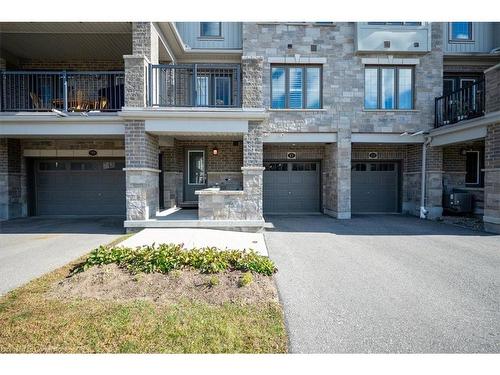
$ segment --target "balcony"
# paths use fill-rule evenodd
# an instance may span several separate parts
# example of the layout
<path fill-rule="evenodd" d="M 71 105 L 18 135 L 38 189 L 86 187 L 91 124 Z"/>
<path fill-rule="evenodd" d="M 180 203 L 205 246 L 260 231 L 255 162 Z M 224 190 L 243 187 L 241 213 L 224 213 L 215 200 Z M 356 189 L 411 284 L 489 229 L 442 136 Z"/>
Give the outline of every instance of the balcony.
<path fill-rule="evenodd" d="M 461 89 L 455 91 L 447 95 L 442 96 L 435 99 L 435 128 L 456 123 L 467 120 L 483 116 L 485 115 L 485 80 L 481 80 Z"/>
<path fill-rule="evenodd" d="M 0 108 L 2 112 L 43 112 L 57 110 L 68 112 L 82 112 L 95 111 L 110 112 L 120 110 L 124 104 L 124 72 L 120 71 L 92 72 L 40 71 L 2 71 L 0 75 Z"/>
<path fill-rule="evenodd" d="M 241 108 L 241 68 L 239 64 L 191 64 L 189 65 L 150 65 L 148 76 L 148 106 L 153 107 L 201 107 L 224 108 Z"/>

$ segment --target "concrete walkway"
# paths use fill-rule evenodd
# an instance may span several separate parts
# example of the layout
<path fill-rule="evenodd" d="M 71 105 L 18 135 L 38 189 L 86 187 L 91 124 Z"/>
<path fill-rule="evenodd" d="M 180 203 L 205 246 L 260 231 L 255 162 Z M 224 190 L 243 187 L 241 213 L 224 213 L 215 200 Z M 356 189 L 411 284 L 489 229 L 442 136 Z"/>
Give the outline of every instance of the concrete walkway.
<path fill-rule="evenodd" d="M 270 257 L 278 264 L 277 284 L 284 307 L 291 351 L 297 353 L 361 353 L 380 352 L 429 353 L 448 352 L 453 353 L 500 352 L 500 237 L 440 223 L 424 221 L 409 216 L 358 216 L 349 221 L 340 221 L 323 216 L 293 217 L 269 217 L 265 219 L 274 223 L 276 230 L 265 234 Z"/>
<path fill-rule="evenodd" d="M 94 218 L 66 218 L 62 219 L 44 218 L 26 218 L 0 222 L 0 296 L 11 290 L 28 282 L 33 279 L 64 265 L 84 255 L 100 245 L 108 243 L 119 237 L 124 233 L 122 218 L 110 218 L 96 217 Z"/>
<path fill-rule="evenodd" d="M 146 228 L 121 243 L 124 246 L 134 247 L 138 246 L 165 243 L 183 244 L 185 248 L 217 247 L 221 249 L 252 249 L 262 255 L 268 255 L 264 238 L 262 233 L 249 233 L 233 231 L 207 229 L 189 228 Z"/>

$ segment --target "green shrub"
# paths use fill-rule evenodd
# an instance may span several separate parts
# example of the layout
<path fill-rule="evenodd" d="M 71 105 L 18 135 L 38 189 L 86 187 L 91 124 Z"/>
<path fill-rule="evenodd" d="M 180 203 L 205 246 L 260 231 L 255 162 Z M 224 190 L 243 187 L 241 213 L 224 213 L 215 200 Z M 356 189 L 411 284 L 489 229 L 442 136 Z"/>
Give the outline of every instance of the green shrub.
<path fill-rule="evenodd" d="M 184 250 L 181 245 L 171 244 L 161 244 L 157 246 L 153 245 L 134 248 L 118 247 L 108 247 L 102 246 L 92 251 L 86 261 L 74 269 L 72 273 L 84 271 L 90 267 L 97 265 L 104 265 L 114 263 L 134 273 L 142 272 L 147 273 L 155 272 L 166 273 L 186 267 L 197 269 L 204 273 L 217 273 L 230 270 L 252 271 L 261 274 L 270 276 L 277 270 L 273 262 L 267 257 L 258 254 L 254 251 L 220 250 L 214 247 Z"/>
<path fill-rule="evenodd" d="M 243 287 L 248 285 L 252 283 L 253 281 L 253 277 L 251 272 L 245 272 L 240 278 L 238 283 L 239 287 Z"/>
<path fill-rule="evenodd" d="M 208 281 L 208 286 L 210 287 L 214 287 L 218 285 L 219 285 L 220 282 L 218 277 L 214 275 L 211 275 Z"/>

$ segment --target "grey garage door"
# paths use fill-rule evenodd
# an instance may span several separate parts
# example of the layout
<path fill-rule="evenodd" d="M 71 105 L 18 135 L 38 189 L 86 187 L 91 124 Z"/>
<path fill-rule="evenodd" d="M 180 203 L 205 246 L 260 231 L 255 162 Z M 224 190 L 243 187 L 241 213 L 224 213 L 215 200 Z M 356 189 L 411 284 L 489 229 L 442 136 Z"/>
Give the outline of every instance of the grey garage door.
<path fill-rule="evenodd" d="M 61 160 L 39 160 L 35 163 L 36 183 L 36 211 L 38 215 L 125 215 L 125 176 L 123 160 L 105 160 L 101 159 L 73 160 L 59 159 Z"/>
<path fill-rule="evenodd" d="M 351 209 L 353 213 L 393 213 L 398 212 L 399 191 L 398 182 L 398 164 L 394 162 L 352 162 L 351 185 Z"/>
<path fill-rule="evenodd" d="M 320 166 L 318 162 L 264 162 L 265 169 L 263 179 L 263 208 L 265 213 L 307 213 L 318 212 L 320 209 Z"/>

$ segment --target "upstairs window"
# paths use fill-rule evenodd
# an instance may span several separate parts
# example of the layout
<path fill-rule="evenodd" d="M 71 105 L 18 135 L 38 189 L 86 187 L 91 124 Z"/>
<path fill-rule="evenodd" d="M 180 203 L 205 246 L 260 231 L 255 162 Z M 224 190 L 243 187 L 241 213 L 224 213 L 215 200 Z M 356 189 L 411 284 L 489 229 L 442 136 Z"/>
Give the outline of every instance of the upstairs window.
<path fill-rule="evenodd" d="M 365 101 L 364 105 L 365 109 L 383 109 L 387 110 L 398 109 L 409 110 L 414 109 L 414 86 L 413 79 L 414 75 L 413 68 L 409 67 L 387 66 L 367 66 L 365 69 Z"/>
<path fill-rule="evenodd" d="M 318 109 L 322 108 L 322 68 L 319 66 L 312 66 L 290 65 L 277 66 L 273 65 L 271 68 L 271 108 L 276 109 Z"/>
<path fill-rule="evenodd" d="M 221 37 L 221 22 L 200 22 L 200 36 L 203 37 Z"/>
<path fill-rule="evenodd" d="M 470 22 L 451 22 L 450 25 L 450 40 L 459 42 L 464 41 L 472 41 L 472 23 Z"/>

